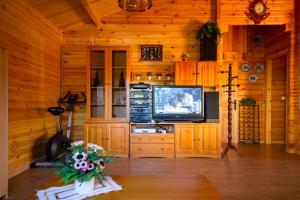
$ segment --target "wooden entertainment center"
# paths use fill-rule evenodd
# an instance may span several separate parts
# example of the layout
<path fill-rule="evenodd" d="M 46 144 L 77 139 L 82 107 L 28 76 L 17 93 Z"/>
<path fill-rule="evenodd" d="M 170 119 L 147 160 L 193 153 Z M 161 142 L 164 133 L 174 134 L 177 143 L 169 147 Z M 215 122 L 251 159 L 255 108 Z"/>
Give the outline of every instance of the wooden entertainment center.
<path fill-rule="evenodd" d="M 103 147 L 114 156 L 135 158 L 142 157 L 163 157 L 170 158 L 193 157 L 203 157 L 220 158 L 221 152 L 221 130 L 220 123 L 195 123 L 186 121 L 178 122 L 142 123 L 133 123 L 129 122 L 129 85 L 132 80 L 132 72 L 129 67 L 128 61 L 129 55 L 129 51 L 127 47 L 91 47 L 90 52 L 90 60 L 87 72 L 87 121 L 85 124 L 85 134 L 84 138 L 87 143 L 94 143 Z M 184 61 L 175 63 L 175 76 L 170 80 L 170 84 L 181 85 L 202 85 L 205 90 L 219 91 L 218 67 L 217 62 L 211 61 Z M 138 133 L 133 130 L 137 127 L 153 128 L 151 130 L 158 130 L 150 133 Z"/>

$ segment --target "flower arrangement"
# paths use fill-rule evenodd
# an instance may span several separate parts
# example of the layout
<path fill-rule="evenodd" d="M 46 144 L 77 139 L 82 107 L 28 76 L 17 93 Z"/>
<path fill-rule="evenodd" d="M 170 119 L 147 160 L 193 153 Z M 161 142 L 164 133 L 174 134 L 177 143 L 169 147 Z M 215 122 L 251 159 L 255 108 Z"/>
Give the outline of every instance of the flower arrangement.
<path fill-rule="evenodd" d="M 153 73 L 151 72 L 146 72 L 146 75 L 150 81 L 152 79 Z"/>
<path fill-rule="evenodd" d="M 116 158 L 108 156 L 102 147 L 98 146 L 94 144 L 88 144 L 86 149 L 83 141 L 79 141 L 71 144 L 71 146 L 69 149 L 69 153 L 67 154 L 65 162 L 62 163 L 61 167 L 57 170 L 57 174 L 62 177 L 60 181 L 61 181 L 67 184 L 76 180 L 81 183 L 86 181 L 90 181 L 94 176 L 101 184 L 108 172 L 105 167 L 105 163 L 110 163 Z"/>
<path fill-rule="evenodd" d="M 162 73 L 160 72 L 158 72 L 155 74 L 158 80 L 161 80 L 162 77 Z"/>
<path fill-rule="evenodd" d="M 190 54 L 187 52 L 183 52 L 181 55 L 181 57 L 182 61 L 186 61 L 190 58 Z"/>
<path fill-rule="evenodd" d="M 250 97 L 245 97 L 247 98 L 243 98 L 239 101 L 241 105 L 249 106 L 250 105 L 256 105 L 256 100 L 254 98 Z"/>

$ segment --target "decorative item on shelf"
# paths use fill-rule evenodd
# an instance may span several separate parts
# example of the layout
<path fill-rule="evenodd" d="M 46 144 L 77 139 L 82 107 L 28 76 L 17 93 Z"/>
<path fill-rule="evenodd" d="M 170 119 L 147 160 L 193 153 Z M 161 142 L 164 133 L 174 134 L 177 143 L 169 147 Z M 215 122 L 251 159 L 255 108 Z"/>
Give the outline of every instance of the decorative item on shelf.
<path fill-rule="evenodd" d="M 75 181 L 75 190 L 80 194 L 86 194 L 94 190 L 94 183 L 95 177 L 101 184 L 105 179 L 106 174 L 107 176 L 107 171 L 105 167 L 105 163 L 109 163 L 116 159 L 107 155 L 103 148 L 94 144 L 88 144 L 86 150 L 83 141 L 78 141 L 73 143 L 69 149 L 69 153 L 66 155 L 66 159 L 62 162 L 60 167 L 57 171 L 57 174 L 61 177 L 60 181 L 64 182 L 66 184 Z"/>
<path fill-rule="evenodd" d="M 141 60 L 144 61 L 162 61 L 162 45 L 141 45 Z"/>
<path fill-rule="evenodd" d="M 250 66 L 249 63 L 245 62 L 241 64 L 240 69 L 242 72 L 248 72 L 250 70 Z"/>
<path fill-rule="evenodd" d="M 152 0 L 118 0 L 118 3 L 120 8 L 125 10 L 129 12 L 143 12 L 150 9 L 152 6 Z"/>
<path fill-rule="evenodd" d="M 119 82 L 119 87 L 125 87 L 125 85 L 124 72 L 122 71 L 121 70 Z"/>
<path fill-rule="evenodd" d="M 255 65 L 255 71 L 259 73 L 262 73 L 264 70 L 264 64 L 260 63 L 259 63 Z"/>
<path fill-rule="evenodd" d="M 255 74 L 251 74 L 250 76 L 249 74 L 248 81 L 251 83 L 255 83 L 258 79 L 258 78 Z"/>
<path fill-rule="evenodd" d="M 181 60 L 184 61 L 188 61 L 190 57 L 190 54 L 187 52 L 183 52 L 181 55 Z"/>
<path fill-rule="evenodd" d="M 263 0 L 249 0 L 248 12 L 245 12 L 246 16 L 250 19 L 256 24 L 260 24 L 261 22 L 262 21 L 266 19 L 270 14 L 269 10 L 267 7 L 267 1 Z"/>
<path fill-rule="evenodd" d="M 94 87 L 98 87 L 100 84 L 99 76 L 98 75 L 98 71 L 95 72 L 95 77 L 94 77 L 92 86 Z"/>
<path fill-rule="evenodd" d="M 146 75 L 149 81 L 150 80 L 151 80 L 153 75 L 152 72 L 147 72 Z"/>
<path fill-rule="evenodd" d="M 140 80 L 142 76 L 142 74 L 138 72 L 135 73 L 135 78 L 136 80 Z"/>
<path fill-rule="evenodd" d="M 240 105 L 256 105 L 256 100 L 254 98 L 250 97 L 245 97 L 247 98 L 243 98 L 239 101 Z"/>
<path fill-rule="evenodd" d="M 161 80 L 162 78 L 162 73 L 160 72 L 158 72 L 155 74 L 158 80 Z"/>
<path fill-rule="evenodd" d="M 173 76 L 173 74 L 172 73 L 168 73 L 164 76 L 166 76 L 167 80 L 171 80 Z"/>
<path fill-rule="evenodd" d="M 241 155 L 237 147 L 233 144 L 232 143 L 232 108 L 233 110 L 232 102 L 233 104 L 232 97 L 232 93 L 236 91 L 233 90 L 233 87 L 237 87 L 241 86 L 238 84 L 234 84 L 233 81 L 233 80 L 238 78 L 238 76 L 233 76 L 232 65 L 233 64 L 229 64 L 228 71 L 221 71 L 221 73 L 226 73 L 228 74 L 227 79 L 227 84 L 221 86 L 224 88 L 227 88 L 227 91 L 224 91 L 228 93 L 228 98 L 227 103 L 228 113 L 227 115 L 228 119 L 227 123 L 228 131 L 227 136 L 228 140 L 227 145 L 224 150 L 221 156 L 222 158 L 225 156 L 227 156 L 227 153 L 230 149 L 235 150 L 238 155 L 241 156 Z"/>
<path fill-rule="evenodd" d="M 217 59 L 217 44 L 219 43 L 220 39 L 222 36 L 223 35 L 220 29 L 217 24 L 217 23 L 211 21 L 207 21 L 209 22 L 204 23 L 198 32 L 197 37 L 199 40 L 200 38 L 200 61 L 206 61 L 211 60 L 216 61 Z"/>

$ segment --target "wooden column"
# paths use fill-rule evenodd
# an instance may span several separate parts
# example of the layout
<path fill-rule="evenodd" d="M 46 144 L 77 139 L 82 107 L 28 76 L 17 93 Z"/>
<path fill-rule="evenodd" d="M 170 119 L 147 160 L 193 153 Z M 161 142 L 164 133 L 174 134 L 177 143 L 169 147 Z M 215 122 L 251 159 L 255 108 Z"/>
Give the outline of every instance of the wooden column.
<path fill-rule="evenodd" d="M 298 95 L 297 100 L 298 98 L 297 105 L 297 113 L 298 113 L 296 118 L 297 130 L 296 140 L 297 144 L 297 153 L 300 154 L 300 113 L 299 115 L 300 109 L 300 87 L 299 88 L 300 80 L 300 1 L 296 0 L 295 1 L 295 29 L 296 33 L 295 42 L 295 65 L 296 65 L 295 69 L 297 70 L 296 73 L 298 78 L 297 83 L 298 92 L 297 95 Z"/>

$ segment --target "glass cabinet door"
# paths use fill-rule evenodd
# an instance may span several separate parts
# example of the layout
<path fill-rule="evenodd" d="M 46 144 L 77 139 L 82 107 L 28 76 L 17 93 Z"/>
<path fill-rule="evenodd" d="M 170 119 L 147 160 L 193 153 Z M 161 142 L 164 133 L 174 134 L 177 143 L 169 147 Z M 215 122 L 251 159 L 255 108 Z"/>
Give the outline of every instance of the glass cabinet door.
<path fill-rule="evenodd" d="M 112 74 L 112 84 L 111 82 L 112 96 L 112 107 L 111 118 L 126 118 L 127 116 L 127 80 L 127 51 L 125 50 L 112 50 L 111 52 Z"/>
<path fill-rule="evenodd" d="M 94 50 L 90 52 L 90 117 L 93 118 L 104 118 L 105 116 L 105 51 L 103 50 Z"/>

